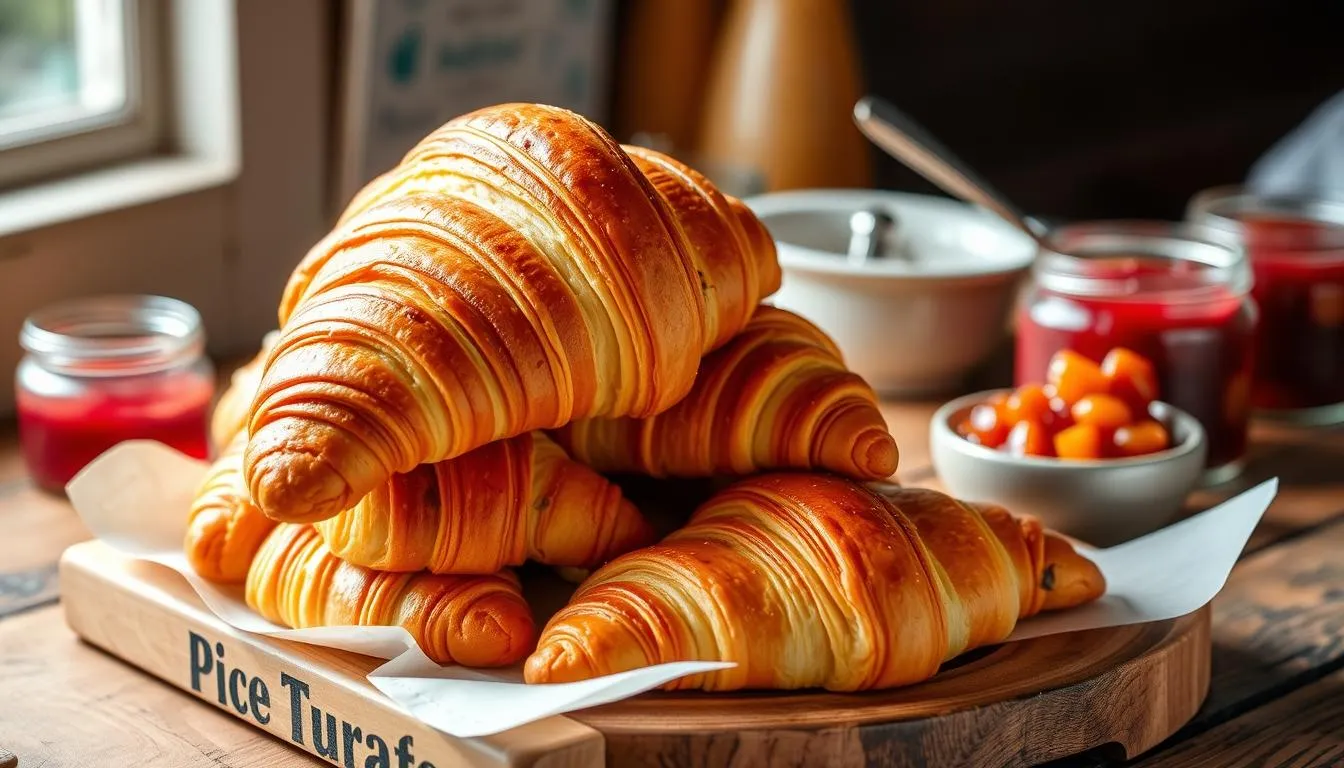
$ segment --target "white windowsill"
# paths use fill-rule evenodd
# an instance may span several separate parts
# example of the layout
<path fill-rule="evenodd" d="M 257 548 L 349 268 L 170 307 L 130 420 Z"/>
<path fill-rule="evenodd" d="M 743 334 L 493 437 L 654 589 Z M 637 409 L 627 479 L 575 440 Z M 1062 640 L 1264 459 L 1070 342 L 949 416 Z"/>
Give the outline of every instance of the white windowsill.
<path fill-rule="evenodd" d="M 238 173 L 237 162 L 187 154 L 154 156 L 130 161 L 64 178 L 0 191 L 0 238 L 53 225 L 223 185 L 232 181 Z"/>

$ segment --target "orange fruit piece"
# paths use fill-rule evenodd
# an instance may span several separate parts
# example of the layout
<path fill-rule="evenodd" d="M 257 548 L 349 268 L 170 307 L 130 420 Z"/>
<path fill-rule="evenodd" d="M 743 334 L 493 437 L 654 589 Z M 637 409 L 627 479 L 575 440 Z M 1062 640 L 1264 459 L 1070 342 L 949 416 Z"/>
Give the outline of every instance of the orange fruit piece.
<path fill-rule="evenodd" d="M 1153 420 L 1145 420 L 1116 429 L 1112 438 L 1112 444 L 1116 455 L 1128 457 L 1143 455 L 1167 449 L 1170 443 L 1168 431 L 1161 423 Z"/>
<path fill-rule="evenodd" d="M 1046 422 L 1049 429 L 1054 433 L 1073 425 L 1073 419 L 1070 407 L 1056 392 L 1052 385 L 1047 384 L 1043 388 L 1043 393 L 1047 396 L 1050 413 L 1050 417 Z"/>
<path fill-rule="evenodd" d="M 1108 352 L 1101 365 L 1101 369 L 1109 381 L 1109 392 L 1122 399 L 1136 412 L 1147 414 L 1147 404 L 1158 398 L 1158 387 L 1155 369 L 1151 362 L 1137 353 L 1125 348 L 1117 347 Z"/>
<path fill-rule="evenodd" d="M 1089 423 L 1079 423 L 1061 431 L 1054 436 L 1053 443 L 1056 454 L 1060 459 L 1090 460 L 1102 458 L 1102 431 L 1097 425 Z"/>
<path fill-rule="evenodd" d="M 990 402 L 976 404 L 970 411 L 967 419 L 969 432 L 965 436 L 973 442 L 995 449 L 1003 443 L 1009 432 L 1009 426 L 1003 417 L 1000 406 Z"/>
<path fill-rule="evenodd" d="M 1070 411 L 1075 423 L 1079 425 L 1092 425 L 1103 430 L 1113 430 L 1131 423 L 1132 419 L 1131 410 L 1120 398 L 1105 394 L 1091 394 L 1079 399 L 1072 407 Z"/>
<path fill-rule="evenodd" d="M 1046 425 L 1054 418 L 1050 408 L 1049 398 L 1041 385 L 1033 384 L 1027 384 L 1018 388 L 1007 397 L 1003 409 L 1010 427 L 1023 420 L 1034 420 Z"/>
<path fill-rule="evenodd" d="M 1047 372 L 1047 381 L 1054 389 L 1055 395 L 1071 406 L 1086 395 L 1109 392 L 1110 381 L 1095 362 L 1074 351 L 1065 349 L 1058 352 L 1051 358 Z"/>
<path fill-rule="evenodd" d="M 1049 434 L 1041 423 L 1033 420 L 1023 420 L 1014 425 L 1009 432 L 1001 449 L 1016 456 L 1051 456 L 1054 452 Z"/>

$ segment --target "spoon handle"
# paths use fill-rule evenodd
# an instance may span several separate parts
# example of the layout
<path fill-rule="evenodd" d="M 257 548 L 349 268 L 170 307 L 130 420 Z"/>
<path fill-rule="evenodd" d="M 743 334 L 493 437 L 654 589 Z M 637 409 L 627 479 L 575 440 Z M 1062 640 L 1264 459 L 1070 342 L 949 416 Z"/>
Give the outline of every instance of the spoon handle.
<path fill-rule="evenodd" d="M 1041 242 L 1046 232 L 1038 222 L 1026 216 L 916 122 L 887 101 L 873 96 L 864 96 L 854 106 L 854 119 L 860 130 L 878 146 L 954 197 L 981 205 L 1017 226 L 1034 239 Z"/>

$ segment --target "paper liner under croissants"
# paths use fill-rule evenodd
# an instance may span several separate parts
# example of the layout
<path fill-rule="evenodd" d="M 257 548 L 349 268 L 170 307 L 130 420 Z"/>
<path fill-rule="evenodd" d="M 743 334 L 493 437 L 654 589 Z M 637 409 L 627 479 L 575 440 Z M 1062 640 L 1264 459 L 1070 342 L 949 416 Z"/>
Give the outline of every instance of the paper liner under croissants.
<path fill-rule="evenodd" d="M 396 472 L 457 456 L 491 441 L 588 417 L 645 416 L 665 410 L 687 394 L 702 355 L 740 330 L 761 298 L 777 289 L 780 276 L 773 243 L 761 223 L 739 201 L 722 195 L 700 174 L 652 151 L 621 147 L 592 122 L 562 109 L 518 104 L 488 108 L 451 121 L 421 142 L 400 165 L 359 192 L 340 222 L 303 260 L 288 285 L 280 309 L 281 335 L 252 412 L 244 469 L 254 501 L 276 520 L 315 522 L 349 507 Z"/>
<path fill-rule="evenodd" d="M 766 469 L 822 469 L 859 479 L 888 478 L 897 468 L 898 450 L 879 410 L 873 390 L 861 377 L 847 370 L 833 341 L 813 324 L 786 310 L 762 305 L 742 331 L 703 360 L 690 394 L 671 409 L 647 418 L 587 419 L 559 428 L 551 433 L 573 458 L 603 472 L 630 472 L 656 476 L 701 477 L 751 474 Z"/>
<path fill-rule="evenodd" d="M 354 625 L 400 626 L 408 630 L 427 657 L 438 663 L 483 667 L 507 666 L 521 660 L 534 647 L 535 624 L 517 578 L 510 570 L 488 575 L 441 575 L 426 573 L 388 573 L 358 566 L 339 559 L 328 550 L 310 525 L 278 524 L 265 540 L 248 572 L 245 594 L 247 603 L 265 618 L 295 628 Z"/>
<path fill-rule="evenodd" d="M 548 624 L 524 670 L 528 683 L 571 682 L 669 661 L 706 660 L 736 662 L 735 668 L 675 680 L 668 687 L 712 690 L 822 688 L 839 691 L 880 689 L 918 682 L 933 676 L 944 661 L 973 648 L 1006 639 L 1018 621 L 1039 611 L 1070 607 L 1099 597 L 1105 582 L 1096 566 L 1032 518 L 1015 518 L 997 506 L 964 504 L 931 490 L 898 489 L 883 497 L 863 486 L 830 475 L 764 475 L 744 480 L 717 495 L 697 511 L 688 525 L 659 544 L 624 555 L 598 570 Z"/>

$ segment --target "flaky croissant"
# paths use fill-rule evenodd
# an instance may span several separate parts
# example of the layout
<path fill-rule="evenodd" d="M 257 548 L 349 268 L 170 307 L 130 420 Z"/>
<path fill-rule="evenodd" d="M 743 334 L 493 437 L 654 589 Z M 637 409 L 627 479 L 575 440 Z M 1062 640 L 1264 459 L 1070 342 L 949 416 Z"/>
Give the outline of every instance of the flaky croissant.
<path fill-rule="evenodd" d="M 495 440 L 592 416 L 649 415 L 666 409 L 687 394 L 702 354 L 738 332 L 762 297 L 778 288 L 779 270 L 772 241 L 763 226 L 740 201 L 724 196 L 699 174 L 655 152 L 623 149 L 593 123 L 559 108 L 517 104 L 488 108 L 451 121 L 424 140 L 396 167 L 358 194 L 335 229 L 298 265 L 279 308 L 282 330 L 252 412 L 244 469 L 254 501 L 273 519 L 315 522 L 348 508 L 394 473 L 456 456 Z"/>
<path fill-rule="evenodd" d="M 184 546 L 188 562 L 197 574 L 209 580 L 224 583 L 240 583 L 246 580 L 248 570 L 257 551 L 276 524 L 251 503 L 242 474 L 242 457 L 247 435 L 238 431 L 210 467 L 188 513 L 188 523 Z"/>
<path fill-rule="evenodd" d="M 485 574 L 532 559 L 545 564 L 589 569 L 615 556 L 652 542 L 653 528 L 617 487 L 589 468 L 570 459 L 563 450 L 539 431 L 492 443 L 460 457 L 395 475 L 351 509 L 318 524 L 320 534 L 335 554 L 358 565 L 390 571 Z M 223 583 L 243 582 L 258 548 L 276 524 L 252 503 L 240 471 L 246 436 L 238 435 L 212 464 L 189 512 L 185 549 L 189 564 L 204 578 Z"/>
<path fill-rule="evenodd" d="M 266 619 L 295 628 L 349 625 L 397 625 L 408 630 L 429 658 L 439 663 L 481 667 L 505 666 L 519 661 L 532 649 L 536 627 L 516 576 L 507 570 L 488 575 L 460 576 L 419 573 L 386 573 L 342 562 L 327 549 L 310 525 L 279 524 L 269 535 L 251 565 L 246 584 L 246 602 Z"/>
<path fill-rule="evenodd" d="M 589 468 L 570 459 L 563 450 L 542 433 L 535 432 L 491 443 L 454 459 L 418 467 L 408 473 L 395 475 L 351 509 L 314 525 L 330 549 L 347 561 L 388 572 L 426 570 L 437 573 L 488 573 L 532 559 L 550 565 L 591 568 L 655 540 L 652 527 L 617 487 Z"/>
<path fill-rule="evenodd" d="M 719 660 L 736 662 L 737 667 L 676 680 L 667 687 L 713 690 L 823 688 L 838 691 L 881 689 L 918 682 L 933 676 L 943 662 L 969 649 L 1006 639 L 1018 620 L 1038 611 L 1068 607 L 1097 598 L 1105 589 L 1100 571 L 1055 534 L 1044 531 L 1033 518 L 1015 518 L 996 506 L 973 507 L 929 490 L 894 489 L 887 496 L 832 475 L 763 475 L 739 482 L 701 506 L 688 525 L 654 546 L 619 557 L 595 573 L 548 624 L 524 671 L 530 683 L 576 681 L 668 661 Z"/>
<path fill-rule="evenodd" d="M 846 368 L 834 342 L 813 324 L 786 310 L 762 305 L 741 333 L 705 358 L 689 395 L 667 411 L 646 418 L 586 419 L 559 428 L 551 434 L 576 459 L 600 471 L 686 477 L 751 474 L 766 469 L 823 469 L 859 479 L 884 479 L 896 470 L 899 451 L 879 410 L 872 387 Z"/>

